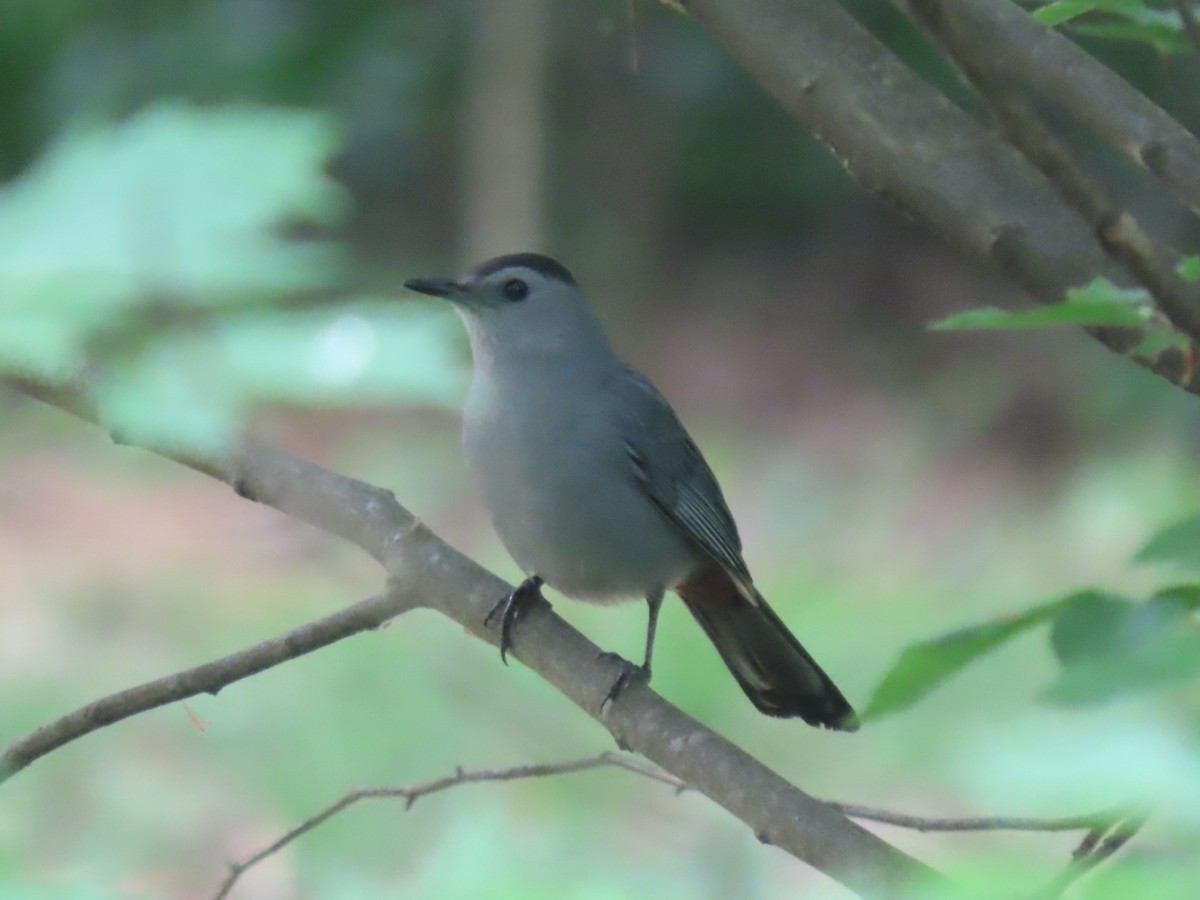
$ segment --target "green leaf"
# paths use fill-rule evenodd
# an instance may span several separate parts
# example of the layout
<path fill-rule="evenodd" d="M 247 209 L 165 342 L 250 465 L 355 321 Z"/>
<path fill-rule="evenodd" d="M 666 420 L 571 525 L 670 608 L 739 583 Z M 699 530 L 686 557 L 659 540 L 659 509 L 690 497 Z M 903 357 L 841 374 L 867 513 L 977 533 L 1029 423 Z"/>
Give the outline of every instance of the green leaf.
<path fill-rule="evenodd" d="M 223 303 L 330 286 L 336 276 L 337 253 L 331 245 L 286 240 L 279 228 L 296 220 L 331 222 L 344 205 L 341 192 L 323 170 L 339 139 L 332 120 L 319 113 L 246 107 L 200 109 L 170 102 L 151 107 L 113 127 L 78 125 L 64 133 L 23 175 L 0 187 L 0 330 L 8 339 L 0 353 L 0 367 L 54 375 L 69 373 L 83 366 L 91 337 L 101 327 L 110 328 L 136 309 Z"/>
<path fill-rule="evenodd" d="M 1164 55 L 1186 54 L 1194 51 L 1189 39 L 1182 33 L 1179 18 L 1170 13 L 1162 13 L 1160 18 L 1143 22 L 1127 21 L 1112 21 L 1080 23 L 1072 26 L 1077 33 L 1107 40 L 1139 42 L 1150 46 L 1157 52 Z"/>
<path fill-rule="evenodd" d="M 278 228 L 293 220 L 332 222 L 344 205 L 340 190 L 322 170 L 339 142 L 330 118 L 314 112 L 246 107 L 200 109 L 178 104 L 160 104 L 110 128 L 77 126 L 63 135 L 29 171 L 0 190 L 0 314 L 4 308 L 41 308 L 49 295 L 59 309 L 117 308 L 149 300 L 208 304 L 330 284 L 335 256 L 330 246 L 286 240 Z"/>
<path fill-rule="evenodd" d="M 1077 32 L 1107 39 L 1134 41 L 1147 44 L 1164 54 L 1191 52 L 1191 45 L 1184 32 L 1181 19 L 1177 11 L 1157 8 L 1141 0 L 1058 0 L 1035 11 L 1033 15 L 1047 25 L 1054 26 L 1088 15 L 1086 21 L 1072 22 L 1072 29 Z"/>
<path fill-rule="evenodd" d="M 1186 614 L 1195 612 L 1200 609 L 1200 585 L 1192 584 L 1174 586 L 1160 590 L 1147 603 L 1156 610 L 1159 616 L 1171 616 L 1175 618 L 1181 618 Z"/>
<path fill-rule="evenodd" d="M 1104 278 L 1097 278 L 1084 287 L 1068 290 L 1064 302 L 1030 310 L 1013 312 L 990 308 L 970 310 L 950 316 L 929 326 L 934 330 L 1009 330 L 1065 326 L 1140 326 L 1145 324 L 1150 301 L 1148 293 L 1140 289 L 1123 289 Z"/>
<path fill-rule="evenodd" d="M 209 456 L 222 450 L 238 437 L 241 413 L 254 402 L 332 405 L 420 403 L 450 406 L 461 398 L 465 369 L 455 349 L 459 323 L 437 305 L 365 300 L 316 309 L 272 310 L 216 318 L 207 327 L 184 333 L 172 329 L 142 341 L 129 358 L 112 359 L 105 377 L 98 380 L 94 389 L 102 420 L 124 441 Z"/>
<path fill-rule="evenodd" d="M 1134 346 L 1125 352 L 1127 356 L 1151 359 L 1156 359 L 1167 350 L 1187 351 L 1190 346 L 1190 340 L 1185 334 L 1172 330 L 1147 330 L 1141 340 Z"/>
<path fill-rule="evenodd" d="M 1052 27 L 1094 10 L 1100 4 L 1095 0 L 1057 0 L 1057 2 L 1051 2 L 1033 12 L 1033 16 L 1047 25 Z"/>
<path fill-rule="evenodd" d="M 1050 631 L 1050 641 L 1055 654 L 1064 667 L 1082 659 L 1103 657 L 1107 654 L 1118 652 L 1126 642 L 1123 632 L 1135 607 L 1129 600 L 1098 592 L 1085 592 L 1074 597 L 1057 612 Z"/>
<path fill-rule="evenodd" d="M 1063 606 L 1093 592 L 1083 592 L 1031 607 L 1024 612 L 955 631 L 932 640 L 917 643 L 905 648 L 874 692 L 862 717 L 865 721 L 896 713 L 912 706 L 970 663 L 1032 628 L 1051 619 Z"/>
<path fill-rule="evenodd" d="M 234 345 L 232 315 L 175 315 L 180 307 L 229 307 L 249 301 L 264 309 L 285 295 L 333 288 L 343 275 L 341 251 L 331 243 L 288 239 L 287 227 L 297 223 L 334 223 L 346 205 L 342 191 L 324 170 L 340 139 L 334 120 L 322 113 L 243 106 L 206 108 L 163 102 L 112 126 L 75 124 L 20 177 L 0 187 L 0 335 L 0 369 L 60 378 L 90 367 L 103 423 L 128 440 L 200 452 L 216 452 L 238 432 L 246 398 L 284 394 L 309 401 L 321 395 L 318 379 L 303 378 L 304 356 L 287 359 L 288 336 L 314 327 L 306 315 L 274 311 L 257 317 L 255 335 Z M 443 359 L 448 341 L 430 338 L 430 346 L 413 346 L 422 330 L 409 322 L 376 329 L 391 334 L 362 384 L 388 384 L 395 395 L 433 395 L 432 379 L 452 386 L 458 382 Z M 269 362 L 277 390 L 265 392 L 249 372 L 263 373 Z"/>
<path fill-rule="evenodd" d="M 83 342 L 97 317 L 65 316 L 46 310 L 17 310 L 0 317 L 4 338 L 0 343 L 0 370 L 52 380 L 66 380 L 82 368 L 85 362 Z"/>
<path fill-rule="evenodd" d="M 982 308 L 951 315 L 930 325 L 931 330 L 1015 330 L 1064 326 L 1111 326 L 1134 327 L 1145 324 L 1145 317 L 1138 311 L 1123 303 L 1100 301 L 1076 301 L 1031 310 L 1014 312 L 991 308 Z"/>
<path fill-rule="evenodd" d="M 1150 11 L 1146 4 L 1140 0 L 1056 0 L 1035 11 L 1032 15 L 1048 25 L 1054 26 L 1091 12 L 1104 12 L 1140 20 Z"/>
<path fill-rule="evenodd" d="M 456 350 L 459 330 L 458 320 L 437 305 L 365 298 L 331 308 L 237 317 L 223 325 L 220 337 L 226 372 L 247 399 L 322 405 L 403 402 L 448 405 L 460 400 L 466 371 Z"/>
<path fill-rule="evenodd" d="M 210 342 L 204 336 L 183 340 L 176 337 L 152 342 L 133 359 L 114 367 L 93 385 L 93 392 L 100 418 L 118 440 L 152 448 L 183 452 L 209 458 L 219 455 L 240 436 L 240 404 L 220 366 L 215 365 Z"/>
<path fill-rule="evenodd" d="M 1200 281 L 1200 256 L 1187 256 L 1177 267 L 1178 273 L 1185 279 L 1191 281 Z"/>
<path fill-rule="evenodd" d="M 1172 563 L 1192 567 L 1200 567 L 1200 513 L 1172 524 L 1154 535 L 1133 557 L 1135 563 Z"/>
<path fill-rule="evenodd" d="M 1124 610 L 1110 609 L 1090 622 L 1080 617 L 1072 627 L 1078 630 L 1092 627 L 1089 637 L 1076 643 L 1075 652 L 1067 655 L 1059 654 L 1063 664 L 1063 673 L 1042 692 L 1042 700 L 1061 706 L 1082 706 L 1106 702 L 1134 692 L 1158 689 L 1200 676 L 1200 635 L 1189 618 L 1200 605 L 1200 586 L 1187 585 L 1160 592 L 1142 605 L 1123 604 Z"/>
<path fill-rule="evenodd" d="M 1066 291 L 1065 303 L 1085 302 L 1112 303 L 1121 304 L 1140 311 L 1153 306 L 1149 292 L 1143 288 L 1126 288 L 1118 286 L 1106 278 L 1098 277 L 1082 287 L 1070 288 Z"/>

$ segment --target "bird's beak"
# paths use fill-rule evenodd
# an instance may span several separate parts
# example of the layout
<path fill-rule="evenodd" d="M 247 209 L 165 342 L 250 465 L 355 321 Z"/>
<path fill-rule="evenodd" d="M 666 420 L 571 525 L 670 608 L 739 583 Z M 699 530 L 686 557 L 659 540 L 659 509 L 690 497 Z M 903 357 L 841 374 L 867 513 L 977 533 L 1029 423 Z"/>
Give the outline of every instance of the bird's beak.
<path fill-rule="evenodd" d="M 462 286 L 453 280 L 438 278 L 415 278 L 404 282 L 405 288 L 427 295 L 444 298 L 451 298 L 462 292 Z"/>

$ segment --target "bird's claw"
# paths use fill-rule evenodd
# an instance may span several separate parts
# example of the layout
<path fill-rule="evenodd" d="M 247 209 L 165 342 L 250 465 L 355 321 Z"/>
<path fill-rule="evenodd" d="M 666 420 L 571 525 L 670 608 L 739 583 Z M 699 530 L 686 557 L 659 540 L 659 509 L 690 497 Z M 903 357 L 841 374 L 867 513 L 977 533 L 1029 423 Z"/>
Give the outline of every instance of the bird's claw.
<path fill-rule="evenodd" d="M 649 667 L 636 665 L 618 654 L 610 652 L 600 654 L 601 659 L 615 662 L 619 664 L 621 669 L 618 675 L 606 693 L 600 705 L 600 714 L 604 714 L 611 703 L 615 700 L 633 683 L 649 684 L 651 673 Z"/>
<path fill-rule="evenodd" d="M 512 646 L 512 632 L 518 618 L 532 603 L 542 599 L 541 590 L 543 579 L 538 576 L 531 576 L 499 600 L 488 613 L 484 620 L 485 627 L 491 627 L 494 620 L 498 617 L 500 621 L 500 653 L 502 661 L 507 665 L 507 652 Z"/>

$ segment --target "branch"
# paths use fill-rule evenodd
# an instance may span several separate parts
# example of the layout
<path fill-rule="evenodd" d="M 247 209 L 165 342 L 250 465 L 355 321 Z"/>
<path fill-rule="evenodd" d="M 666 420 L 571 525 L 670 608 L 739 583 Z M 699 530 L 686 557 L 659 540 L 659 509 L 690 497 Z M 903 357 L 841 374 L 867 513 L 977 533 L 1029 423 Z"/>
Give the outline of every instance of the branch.
<path fill-rule="evenodd" d="M 601 713 L 601 704 L 621 667 L 543 604 L 530 609 L 522 618 L 509 655 L 520 660 L 609 730 L 620 747 L 637 752 L 725 808 L 765 842 L 776 845 L 862 896 L 884 898 L 909 897 L 917 884 L 944 883 L 942 877 L 815 798 L 798 789 L 737 746 L 680 711 L 643 684 L 632 685 Z M 499 635 L 484 626 L 484 617 L 496 599 L 512 588 L 437 538 L 387 492 L 336 474 L 266 445 L 248 443 L 221 460 L 207 460 L 169 451 L 160 453 L 233 486 L 241 494 L 353 542 L 379 561 L 391 577 L 394 590 L 454 619 L 470 634 L 495 645 Z M 94 420 L 90 407 L 79 391 L 9 378 L 9 383 L 39 398 Z"/>
<path fill-rule="evenodd" d="M 1047 885 L 1039 896 L 1047 899 L 1060 897 L 1068 887 L 1116 853 L 1136 835 L 1145 824 L 1148 815 L 1141 813 L 1114 819 L 1105 824 L 1098 825 L 1087 833 L 1072 854 L 1072 859 L 1065 870 Z"/>
<path fill-rule="evenodd" d="M 687 8 L 741 66 L 801 122 L 830 146 L 858 181 L 963 250 L 990 262 L 1042 303 L 1060 303 L 1068 288 L 1086 284 L 1102 274 L 1120 282 L 1119 268 L 1109 263 L 1090 228 L 1065 204 L 1042 174 L 1011 146 L 908 69 L 836 3 L 825 0 L 688 0 Z M 1143 339 L 1144 330 L 1105 328 L 1089 332 L 1116 353 L 1125 353 Z M 1164 354 L 1156 360 L 1135 362 L 1199 395 L 1200 384 L 1178 378 L 1182 366 L 1177 355 Z"/>
<path fill-rule="evenodd" d="M 570 774 L 602 767 L 619 767 L 673 787 L 680 792 L 687 786 L 677 779 L 639 761 L 616 753 L 606 752 L 594 757 L 555 763 L 518 766 L 506 769 L 465 771 L 459 766 L 453 775 L 411 786 L 361 788 L 349 792 L 292 828 L 270 845 L 239 862 L 231 863 L 229 873 L 214 896 L 214 900 L 224 900 L 240 877 L 249 869 L 278 852 L 304 834 L 361 800 L 383 798 L 404 799 L 407 812 L 420 798 L 463 785 L 484 782 L 499 782 Z"/>
<path fill-rule="evenodd" d="M 1177 258 L 1150 238 L 1128 210 L 1118 208 L 1098 182 L 1091 178 L 1066 147 L 1056 140 L 1026 101 L 1019 97 L 997 73 L 995 49 L 990 42 L 990 36 L 971 31 L 959 18 L 953 0 L 909 0 L 910 11 L 944 49 L 998 118 L 1010 142 L 1051 181 L 1062 198 L 1091 226 L 1100 243 L 1113 260 L 1122 264 L 1151 294 L 1169 321 L 1194 342 L 1200 342 L 1200 285 L 1187 282 L 1176 272 Z"/>
<path fill-rule="evenodd" d="M 1044 24 L 1010 0 L 945 0 L 942 6 L 959 31 L 971 34 L 986 42 L 987 59 L 996 72 L 1021 79 L 1057 103 L 1157 178 L 1174 196 L 1200 213 L 1200 141 L 1164 110 L 1061 33 Z M 910 11 L 919 4 L 913 0 L 899 0 Z M 1181 12 L 1188 5 L 1182 0 L 1175 0 Z M 1191 35 L 1186 16 L 1183 24 Z"/>
<path fill-rule="evenodd" d="M 999 138 L 909 70 L 839 5 L 821 0 L 688 0 L 688 10 L 745 69 L 791 113 L 830 146 L 860 183 L 979 256 L 1002 263 L 1027 290 L 1046 302 L 1058 302 L 1069 287 L 1087 282 L 1104 267 L 1104 259 L 1089 232 L 1046 186 L 1041 176 Z"/>
<path fill-rule="evenodd" d="M 1111 828 L 1117 814 L 1112 811 L 1103 811 L 1091 814 L 1050 818 L 1040 817 L 1017 817 L 1001 816 L 952 818 L 918 816 L 840 802 L 829 803 L 849 817 L 925 832 L 1019 831 L 1042 832 L 1076 831 L 1086 829 L 1090 831 L 1100 827 Z"/>
<path fill-rule="evenodd" d="M 422 797 L 467 784 L 505 781 L 568 774 L 609 766 L 622 768 L 674 788 L 677 794 L 687 791 L 688 785 L 679 779 L 633 758 L 612 752 L 605 752 L 593 757 L 548 764 L 518 766 L 513 768 L 466 771 L 459 767 L 452 775 L 411 786 L 362 788 L 349 791 L 340 798 L 303 820 L 265 848 L 240 861 L 229 864 L 229 872 L 213 899 L 224 900 L 240 877 L 248 870 L 331 818 L 363 800 L 385 798 L 404 799 L 406 812 Z M 1083 816 L 1052 818 L 1007 817 L 959 818 L 927 818 L 849 804 L 829 802 L 831 806 L 849 816 L 921 831 L 975 831 L 1008 830 L 1043 832 L 1089 829 L 1087 837 L 1097 835 L 1088 848 L 1089 852 L 1105 833 L 1122 821 L 1109 811 Z"/>
<path fill-rule="evenodd" d="M 415 605 L 414 601 L 399 594 L 388 594 L 362 601 L 327 617 L 301 626 L 286 633 L 209 663 L 159 678 L 96 700 L 58 719 L 11 743 L 0 755 L 0 784 L 42 756 L 94 731 L 137 714 L 203 693 L 215 695 L 227 685 L 365 630 L 373 629 Z"/>

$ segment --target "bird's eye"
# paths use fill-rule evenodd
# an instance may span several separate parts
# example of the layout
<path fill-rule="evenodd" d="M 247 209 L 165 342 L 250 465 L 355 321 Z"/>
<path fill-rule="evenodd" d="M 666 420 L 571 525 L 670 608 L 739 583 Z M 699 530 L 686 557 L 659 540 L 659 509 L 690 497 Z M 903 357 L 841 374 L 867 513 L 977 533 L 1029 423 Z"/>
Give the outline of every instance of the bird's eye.
<path fill-rule="evenodd" d="M 520 279 L 510 279 L 503 284 L 502 289 L 502 293 L 506 299 L 513 302 L 517 302 L 526 298 L 529 292 L 529 288 L 527 283 Z"/>

